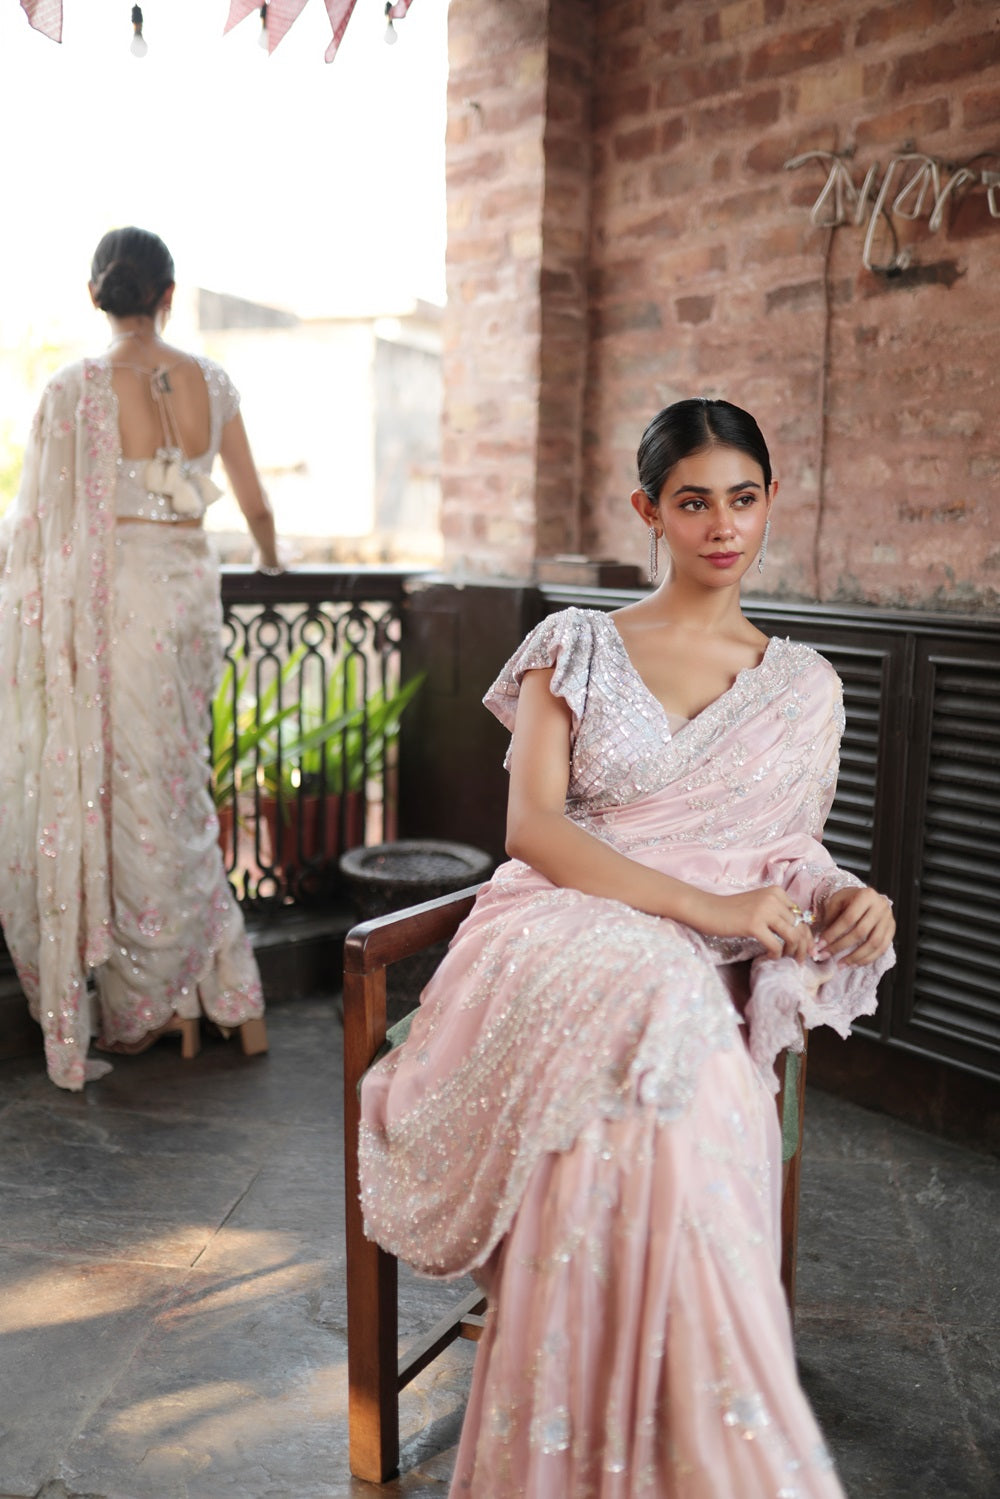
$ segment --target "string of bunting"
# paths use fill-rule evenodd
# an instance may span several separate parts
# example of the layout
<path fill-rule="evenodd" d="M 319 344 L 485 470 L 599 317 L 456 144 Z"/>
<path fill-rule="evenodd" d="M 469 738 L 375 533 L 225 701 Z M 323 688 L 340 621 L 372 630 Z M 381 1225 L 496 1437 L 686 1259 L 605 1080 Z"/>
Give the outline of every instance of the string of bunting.
<path fill-rule="evenodd" d="M 261 43 L 269 53 L 273 52 L 304 9 L 308 0 L 265 0 L 230 0 L 229 14 L 224 29 L 226 33 L 252 13 L 258 15 L 261 22 Z M 63 0 L 19 0 L 32 27 L 56 42 L 62 42 Z M 323 0 L 332 30 L 332 38 L 324 54 L 326 63 L 333 61 L 358 0 Z M 412 0 L 388 0 L 383 9 L 387 24 L 386 41 L 395 41 L 394 21 L 403 19 L 409 10 Z M 139 5 L 131 5 L 133 36 L 131 48 L 134 55 L 143 57 L 148 49 L 143 33 L 143 17 Z"/>

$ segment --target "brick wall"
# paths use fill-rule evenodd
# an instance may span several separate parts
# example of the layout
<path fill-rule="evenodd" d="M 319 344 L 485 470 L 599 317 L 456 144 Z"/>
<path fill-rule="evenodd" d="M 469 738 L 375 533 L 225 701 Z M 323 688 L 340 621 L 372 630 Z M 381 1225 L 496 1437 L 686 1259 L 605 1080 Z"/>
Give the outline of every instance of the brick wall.
<path fill-rule="evenodd" d="M 451 0 L 450 272 L 445 445 L 446 547 L 479 571 L 525 573 L 533 557 L 568 549 L 642 562 L 644 540 L 627 504 L 637 439 L 647 417 L 672 398 L 697 393 L 725 395 L 755 412 L 768 438 L 781 485 L 765 583 L 770 593 L 878 603 L 988 609 L 1000 601 L 1000 383 L 996 374 L 1000 233 L 979 184 L 949 199 L 940 231 L 893 216 L 911 265 L 890 277 L 861 267 L 865 227 L 814 228 L 808 213 L 827 175 L 819 164 L 786 172 L 784 161 L 807 150 L 854 150 L 854 182 L 908 145 L 951 164 L 1000 150 L 1000 20 L 995 5 L 972 0 L 905 0 L 901 3 L 671 0 Z M 892 240 L 881 227 L 871 248 L 875 265 L 890 260 Z M 1000 171 L 996 153 L 974 163 Z"/>
<path fill-rule="evenodd" d="M 543 151 L 547 62 L 547 4 L 542 0 L 490 4 L 485 18 L 474 0 L 454 0 L 449 11 L 449 66 L 447 149 L 448 222 L 447 303 L 443 340 L 442 519 L 446 555 L 453 566 L 476 572 L 525 573 L 535 552 L 535 449 L 537 444 L 539 288 L 544 161 Z"/>
<path fill-rule="evenodd" d="M 592 156 L 590 124 L 594 55 L 592 8 L 575 0 L 553 0 L 549 7 L 549 41 L 545 141 L 545 187 L 542 224 L 540 380 L 536 494 L 536 556 L 580 552 L 582 540 L 583 438 L 588 346 L 588 279 Z"/>
<path fill-rule="evenodd" d="M 475 573 L 527 574 L 535 557 L 579 546 L 591 167 L 589 121 L 593 49 L 591 8 L 574 0 L 505 0 L 484 5 L 478 0 L 452 0 L 449 12 L 448 236 L 448 308 L 445 319 L 442 514 L 447 555 L 452 566 Z"/>

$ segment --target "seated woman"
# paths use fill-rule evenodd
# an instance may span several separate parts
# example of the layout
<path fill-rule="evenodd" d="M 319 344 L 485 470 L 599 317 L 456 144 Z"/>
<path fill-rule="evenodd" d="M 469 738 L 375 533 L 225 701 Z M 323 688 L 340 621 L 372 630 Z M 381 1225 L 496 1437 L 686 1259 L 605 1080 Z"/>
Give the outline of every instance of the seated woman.
<path fill-rule="evenodd" d="M 662 539 L 671 569 L 656 592 L 613 614 L 572 609 L 544 620 L 503 669 L 485 702 L 512 731 L 507 847 L 511 857 L 482 892 L 425 994 L 407 1043 L 370 1072 L 362 1093 L 361 1182 L 367 1233 L 428 1275 L 476 1274 L 490 1300 L 451 1492 L 483 1499 L 832 1499 L 842 1493 L 796 1375 L 788 1310 L 779 1279 L 780 1145 L 772 1061 L 784 1046 L 801 1047 L 802 1027 L 826 1023 L 846 1034 L 853 1016 L 875 1009 L 877 978 L 892 963 L 890 902 L 835 865 L 818 840 L 835 790 L 843 715 L 841 685 L 829 663 L 804 645 L 762 635 L 740 611 L 740 581 L 765 547 L 776 488 L 764 439 L 750 414 L 723 401 L 684 400 L 657 414 L 642 437 L 632 505 L 649 529 L 652 569 Z M 745 1022 L 729 997 L 734 965 L 751 963 Z"/>
<path fill-rule="evenodd" d="M 90 297 L 111 324 L 107 351 L 63 369 L 47 384 L 33 425 L 18 497 L 0 532 L 0 716 L 7 741 L 0 769 L 0 841 L 3 851 L 0 920 L 32 1013 L 42 1026 L 49 1074 L 55 1084 L 75 1091 L 110 1067 L 87 1057 L 92 1032 L 105 1052 L 139 1052 L 169 1029 L 185 1033 L 185 1054 L 194 1054 L 200 1015 L 239 1031 L 245 1053 L 267 1050 L 259 973 L 221 859 L 208 767 L 209 708 L 221 674 L 221 614 L 218 568 L 202 524 L 207 504 L 221 493 L 209 475 L 219 455 L 267 570 L 278 569 L 273 515 L 254 466 L 234 387 L 218 364 L 169 345 L 162 337 L 174 294 L 173 259 L 158 236 L 132 227 L 108 232 L 98 245 L 91 268 Z M 93 1012 L 86 986 L 91 971 L 96 985 Z"/>

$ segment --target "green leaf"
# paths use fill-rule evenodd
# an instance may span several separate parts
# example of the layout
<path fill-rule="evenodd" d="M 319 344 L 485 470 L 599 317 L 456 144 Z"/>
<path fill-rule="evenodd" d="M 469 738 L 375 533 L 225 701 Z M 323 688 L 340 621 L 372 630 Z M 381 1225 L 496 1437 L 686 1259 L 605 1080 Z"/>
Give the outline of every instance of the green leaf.
<path fill-rule="evenodd" d="M 213 784 L 216 806 L 234 801 L 237 780 L 256 781 L 273 794 L 280 780 L 284 796 L 293 797 L 292 773 L 297 770 L 299 779 L 320 779 L 329 793 L 362 789 L 366 778 L 381 769 L 387 746 L 397 735 L 401 715 L 423 683 L 424 674 L 417 675 L 387 697 L 381 685 L 370 692 L 364 705 L 356 702 L 363 679 L 363 662 L 351 655 L 326 681 L 323 708 L 301 699 L 271 712 L 280 692 L 308 653 L 301 645 L 292 652 L 254 702 L 251 684 L 252 663 L 243 663 L 242 650 L 226 661 L 212 706 Z"/>

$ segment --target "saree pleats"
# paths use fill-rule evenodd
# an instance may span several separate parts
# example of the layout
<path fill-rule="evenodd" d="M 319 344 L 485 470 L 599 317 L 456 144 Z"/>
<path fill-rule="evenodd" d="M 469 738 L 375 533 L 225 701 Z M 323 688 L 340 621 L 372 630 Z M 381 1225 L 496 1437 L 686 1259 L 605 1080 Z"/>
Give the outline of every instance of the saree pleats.
<path fill-rule="evenodd" d="M 107 963 L 96 969 L 102 1041 L 131 1043 L 175 1014 L 188 1017 L 201 1013 L 229 1027 L 261 1014 L 263 1005 L 256 966 L 218 849 L 218 825 L 210 793 L 206 728 L 208 709 L 218 681 L 221 622 L 217 570 L 202 530 L 133 523 L 118 526 L 115 553 L 115 638 L 112 653 L 112 719 L 115 726 L 112 786 L 113 951 Z"/>
<path fill-rule="evenodd" d="M 547 1156 L 536 1169 L 492 1273 L 484 1276 L 493 1298 L 478 1358 L 451 1494 L 533 1499 L 728 1499 L 783 1495 L 790 1499 L 837 1499 L 841 1492 L 813 1418 L 796 1379 L 788 1316 L 778 1280 L 776 1178 L 758 1162 L 780 1150 L 772 1102 L 743 1049 L 716 1054 L 706 1063 L 695 1104 L 685 1118 L 662 1124 L 651 1109 L 637 1109 L 624 1119 L 589 1125 L 569 1151 Z"/>

